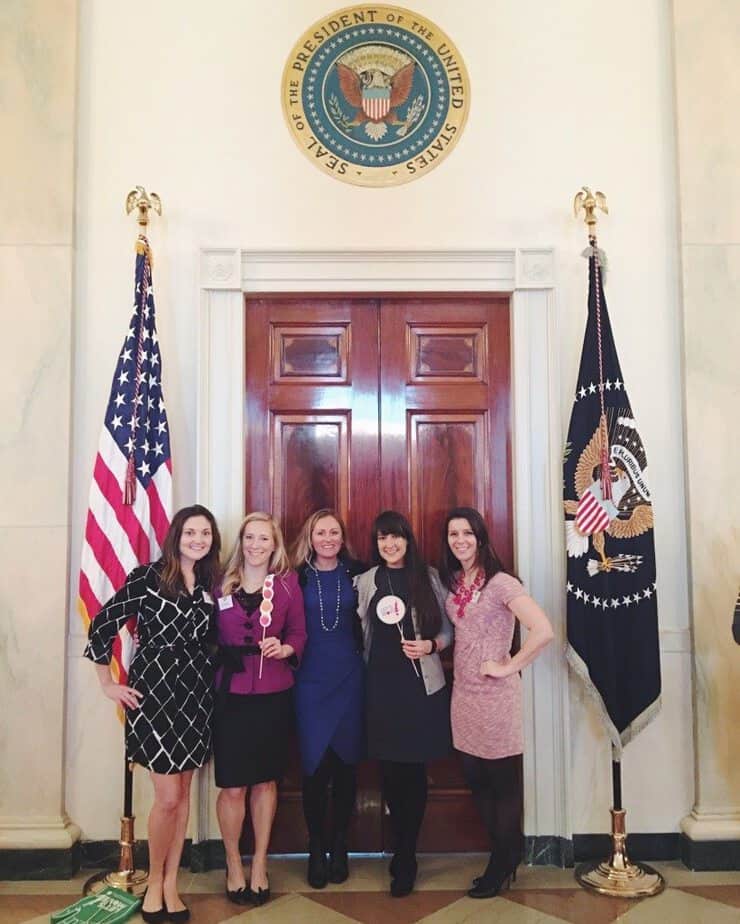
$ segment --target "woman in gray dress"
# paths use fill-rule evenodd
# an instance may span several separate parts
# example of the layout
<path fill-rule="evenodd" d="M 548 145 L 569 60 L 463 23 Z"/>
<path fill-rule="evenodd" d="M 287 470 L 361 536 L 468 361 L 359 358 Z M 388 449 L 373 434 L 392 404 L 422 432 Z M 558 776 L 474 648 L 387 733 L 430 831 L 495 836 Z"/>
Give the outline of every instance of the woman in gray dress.
<path fill-rule="evenodd" d="M 381 761 L 382 787 L 396 841 L 391 865 L 391 896 L 402 897 L 412 891 L 417 873 L 416 846 L 427 802 L 426 762 L 447 756 L 451 749 L 449 696 L 438 652 L 452 643 L 452 629 L 443 608 L 445 595 L 436 571 L 422 561 L 410 524 L 399 512 L 385 511 L 378 516 L 373 527 L 373 554 L 375 566 L 357 578 L 360 617 L 364 640 L 364 654 L 367 664 L 367 701 L 368 755 Z"/>

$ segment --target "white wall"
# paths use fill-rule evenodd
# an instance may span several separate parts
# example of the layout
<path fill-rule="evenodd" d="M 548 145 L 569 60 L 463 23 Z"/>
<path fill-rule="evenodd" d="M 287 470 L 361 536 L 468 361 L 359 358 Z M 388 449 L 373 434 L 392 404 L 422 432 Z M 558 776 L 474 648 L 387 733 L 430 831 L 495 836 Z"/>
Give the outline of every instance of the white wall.
<path fill-rule="evenodd" d="M 605 190 L 612 214 L 601 221 L 601 244 L 610 256 L 607 296 L 626 383 L 649 457 L 654 506 L 661 623 L 668 646 L 686 650 L 688 634 L 674 134 L 670 11 L 666 0 L 629 0 L 608 6 L 581 0 L 457 0 L 416 0 L 412 7 L 447 31 L 465 58 L 472 85 L 472 109 L 461 140 L 446 161 L 426 177 L 394 189 L 375 190 L 348 186 L 321 174 L 297 149 L 283 123 L 279 94 L 282 69 L 291 45 L 310 24 L 332 8 L 319 0 L 250 5 L 236 0 L 107 3 L 81 0 L 71 562 L 74 590 L 91 468 L 115 359 L 130 313 L 135 223 L 122 212 L 125 193 L 137 182 L 161 194 L 165 215 L 153 221 L 154 279 L 175 472 L 175 505 L 195 501 L 197 252 L 200 246 L 446 248 L 547 245 L 556 247 L 562 381 L 557 400 L 567 424 L 585 320 L 586 262 L 578 256 L 584 245 L 584 228 L 571 217 L 571 198 L 583 182 Z M 662 715 L 625 753 L 624 782 L 629 831 L 675 831 L 693 799 L 689 653 L 681 650 L 663 654 L 665 706 Z M 71 602 L 66 807 L 88 839 L 115 837 L 120 803 L 122 747 L 117 719 L 96 691 L 92 668 L 78 657 L 83 644 L 74 598 Z M 577 687 L 572 685 L 573 831 L 606 831 L 610 801 L 609 749 Z M 141 780 L 136 812 L 145 815 L 147 785 Z"/>

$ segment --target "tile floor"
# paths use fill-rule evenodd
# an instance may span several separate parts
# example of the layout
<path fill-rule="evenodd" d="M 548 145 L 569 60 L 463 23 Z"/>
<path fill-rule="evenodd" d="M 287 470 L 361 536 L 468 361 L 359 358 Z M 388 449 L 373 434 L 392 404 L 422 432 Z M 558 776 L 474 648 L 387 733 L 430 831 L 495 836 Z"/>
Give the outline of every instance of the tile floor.
<path fill-rule="evenodd" d="M 543 867 L 522 867 L 511 890 L 493 900 L 471 900 L 464 895 L 471 879 L 485 866 L 483 856 L 421 856 L 416 892 L 401 900 L 388 896 L 387 860 L 359 857 L 351 861 L 351 878 L 342 885 L 330 885 L 323 891 L 311 891 L 304 880 L 305 861 L 301 859 L 272 859 L 270 870 L 274 898 L 262 908 L 240 908 L 229 903 L 223 893 L 223 870 L 200 874 L 182 873 L 181 891 L 191 909 L 193 924 L 352 924 L 417 924 L 560 924 L 613 924 L 740 924 L 740 872 L 691 873 L 678 862 L 653 864 L 664 876 L 668 887 L 660 896 L 636 901 L 619 900 L 587 893 L 577 886 L 572 871 Z M 72 880 L 0 882 L 0 924 L 40 924 L 47 921 L 50 912 L 73 902 L 81 893 L 82 884 L 92 871 L 85 871 Z M 141 920 L 138 915 L 130 920 L 135 924 Z"/>

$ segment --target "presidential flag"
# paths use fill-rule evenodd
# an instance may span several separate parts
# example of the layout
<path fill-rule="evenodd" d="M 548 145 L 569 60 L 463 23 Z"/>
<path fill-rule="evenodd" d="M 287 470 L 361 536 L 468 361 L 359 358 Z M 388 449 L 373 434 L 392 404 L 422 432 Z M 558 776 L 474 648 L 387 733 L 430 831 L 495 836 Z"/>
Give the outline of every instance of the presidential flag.
<path fill-rule="evenodd" d="M 564 455 L 564 501 L 567 556 L 567 605 L 568 661 L 593 696 L 617 758 L 623 747 L 656 715 L 660 707 L 661 688 L 652 505 L 648 484 L 646 455 L 626 391 L 613 338 L 602 283 L 598 251 L 590 247 L 588 317 L 573 408 Z"/>
<path fill-rule="evenodd" d="M 150 249 L 146 236 L 140 235 L 137 242 L 133 315 L 116 366 L 94 466 L 81 560 L 78 607 L 86 628 L 104 604 L 123 584 L 128 573 L 136 566 L 158 558 L 170 522 L 172 483 L 169 432 L 162 390 L 162 366 L 155 321 L 155 308 L 152 286 Z M 115 642 L 111 667 L 114 676 L 120 683 L 126 683 L 130 661 L 134 651 L 136 618 L 132 618 L 124 626 Z"/>

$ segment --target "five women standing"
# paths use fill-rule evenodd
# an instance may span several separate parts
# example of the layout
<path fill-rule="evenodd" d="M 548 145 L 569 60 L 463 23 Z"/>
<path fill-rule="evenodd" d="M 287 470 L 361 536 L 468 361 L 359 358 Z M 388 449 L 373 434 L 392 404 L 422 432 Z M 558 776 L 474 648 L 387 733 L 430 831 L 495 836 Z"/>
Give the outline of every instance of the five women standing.
<path fill-rule="evenodd" d="M 546 616 L 515 577 L 505 572 L 490 543 L 483 517 L 470 507 L 455 508 L 445 518 L 441 577 L 421 559 L 409 521 L 393 510 L 378 515 L 372 531 L 373 566 L 367 571 L 348 554 L 345 524 L 335 510 L 321 509 L 306 520 L 293 551 L 297 574 L 291 571 L 278 523 L 267 513 L 246 516 L 221 582 L 216 579 L 221 540 L 211 512 L 195 504 L 175 514 L 159 561 L 136 568 L 91 624 L 86 656 L 96 662 L 104 694 L 126 708 L 127 757 L 149 768 L 156 797 L 149 818 L 150 877 L 141 915 L 150 924 L 187 921 L 189 914 L 177 892 L 176 876 L 186 831 L 192 771 L 207 761 L 213 732 L 218 817 L 226 852 L 226 891 L 231 902 L 262 904 L 269 896 L 267 850 L 277 803 L 277 784 L 286 768 L 293 715 L 293 681 L 303 770 L 303 806 L 309 837 L 308 881 L 315 889 L 348 878 L 347 831 L 356 798 L 356 765 L 365 751 L 380 761 L 382 785 L 396 844 L 390 866 L 392 896 L 407 895 L 413 888 L 417 870 L 416 845 L 427 802 L 426 762 L 448 755 L 453 741 L 492 844 L 489 864 L 467 894 L 478 899 L 498 894 L 514 873 L 523 853 L 521 671 L 554 636 Z M 115 684 L 108 667 L 117 630 L 132 616 L 138 616 L 138 642 L 127 685 Z M 243 871 L 239 847 L 248 790 L 255 844 L 249 886 Z M 451 708 L 439 654 L 451 641 L 455 625 L 454 682 Z M 517 619 L 529 630 L 524 646 L 512 658 L 510 651 Z M 217 637 L 216 676 L 205 645 L 209 630 Z M 331 783 L 333 827 L 327 838 L 326 815 Z"/>

